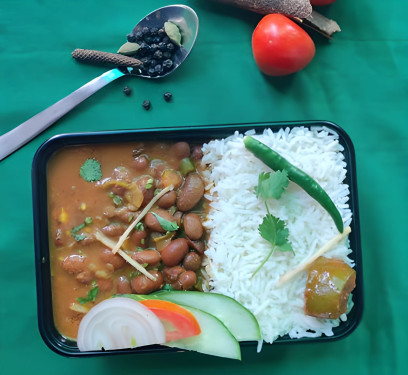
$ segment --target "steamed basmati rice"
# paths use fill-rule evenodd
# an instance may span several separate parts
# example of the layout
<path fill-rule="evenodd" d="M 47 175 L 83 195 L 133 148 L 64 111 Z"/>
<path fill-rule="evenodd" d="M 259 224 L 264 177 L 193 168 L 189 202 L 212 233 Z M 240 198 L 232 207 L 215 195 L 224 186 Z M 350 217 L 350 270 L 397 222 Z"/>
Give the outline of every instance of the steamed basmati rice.
<path fill-rule="evenodd" d="M 209 201 L 210 209 L 204 225 L 210 234 L 206 254 L 208 263 L 205 268 L 208 280 L 208 291 L 224 294 L 234 298 L 254 313 L 260 325 L 263 340 L 269 344 L 287 333 L 292 338 L 327 336 L 333 335 L 332 329 L 346 319 L 346 314 L 335 320 L 313 318 L 304 314 L 304 295 L 307 272 L 302 272 L 280 287 L 276 285 L 281 276 L 311 256 L 338 232 L 332 219 L 320 205 L 295 184 L 291 182 L 280 199 L 267 201 L 271 213 L 285 222 L 290 234 L 289 238 L 296 253 L 276 251 L 252 279 L 252 275 L 270 251 L 270 244 L 259 235 L 258 227 L 266 213 L 265 204 L 253 193 L 261 171 L 272 171 L 244 148 L 243 142 L 244 134 L 236 133 L 225 139 L 214 140 L 203 146 L 203 164 L 209 166 L 204 173 L 206 184 L 206 197 Z M 330 196 L 341 212 L 345 226 L 350 224 L 352 215 L 348 202 L 349 187 L 345 184 L 346 166 L 337 134 L 329 129 L 320 127 L 316 128 L 296 127 L 291 130 L 287 128 L 274 132 L 268 128 L 260 136 L 253 131 L 247 132 L 279 153 L 318 181 Z M 353 263 L 348 257 L 351 251 L 347 240 L 329 252 L 325 256 L 341 259 L 353 267 Z"/>

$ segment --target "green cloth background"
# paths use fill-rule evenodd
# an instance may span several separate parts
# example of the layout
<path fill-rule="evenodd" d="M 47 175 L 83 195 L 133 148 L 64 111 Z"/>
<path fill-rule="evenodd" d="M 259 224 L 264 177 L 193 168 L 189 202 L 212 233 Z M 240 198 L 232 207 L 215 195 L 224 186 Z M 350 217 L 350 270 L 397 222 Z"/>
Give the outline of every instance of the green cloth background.
<path fill-rule="evenodd" d="M 109 85 L 83 103 L 27 145 L 0 163 L 0 373 L 5 374 L 23 374 L 37 371 L 43 374 L 170 374 L 174 373 L 215 374 L 230 371 L 237 374 L 319 374 L 404 374 L 408 369 L 407 281 L 408 183 L 408 28 L 406 18 L 408 3 L 404 0 L 375 1 L 369 0 L 340 0 L 320 11 L 338 22 L 343 30 L 330 41 L 311 31 L 316 44 L 316 55 L 309 67 L 294 75 L 281 78 L 267 78 L 258 71 L 251 54 L 251 34 L 261 16 L 205 0 L 181 1 L 193 7 L 200 18 L 200 30 L 195 47 L 185 64 L 171 76 L 161 80 L 148 80 L 126 77 Z M 35 151 L 46 140 L 56 134 L 70 132 L 247 122 L 313 120 L 331 120 L 345 129 L 355 144 L 364 271 L 365 306 L 363 318 L 358 328 L 344 340 L 321 344 L 266 345 L 259 355 L 253 347 L 244 347 L 242 362 L 190 353 L 151 355 L 130 355 L 95 358 L 66 358 L 51 351 L 44 343 L 38 331 L 37 320 L 31 189 L 31 164 Z M 171 1 L 89 0 L 74 1 L 52 0 L 1 0 L 0 8 L 0 133 L 6 132 L 104 72 L 105 68 L 75 63 L 70 54 L 76 48 L 89 48 L 115 52 L 133 26 L 146 14 Z M 170 103 L 163 102 L 162 93 L 171 90 L 174 100 Z M 141 106 L 143 99 L 150 99 L 153 108 L 146 112 Z M 127 85 L 133 89 L 133 95 L 127 98 L 121 90 Z"/>

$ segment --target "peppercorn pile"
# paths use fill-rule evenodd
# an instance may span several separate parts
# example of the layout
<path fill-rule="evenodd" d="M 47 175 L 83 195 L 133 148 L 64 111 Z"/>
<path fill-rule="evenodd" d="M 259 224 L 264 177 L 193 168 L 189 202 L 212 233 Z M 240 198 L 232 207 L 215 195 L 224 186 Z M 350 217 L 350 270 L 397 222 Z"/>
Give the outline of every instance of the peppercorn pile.
<path fill-rule="evenodd" d="M 144 27 L 139 30 L 133 31 L 127 37 L 127 42 L 117 52 L 119 53 L 139 59 L 142 63 L 140 69 L 142 74 L 152 77 L 163 75 L 171 69 L 175 63 L 175 54 L 181 47 L 181 35 L 177 26 L 167 21 L 161 28 L 151 27 Z"/>

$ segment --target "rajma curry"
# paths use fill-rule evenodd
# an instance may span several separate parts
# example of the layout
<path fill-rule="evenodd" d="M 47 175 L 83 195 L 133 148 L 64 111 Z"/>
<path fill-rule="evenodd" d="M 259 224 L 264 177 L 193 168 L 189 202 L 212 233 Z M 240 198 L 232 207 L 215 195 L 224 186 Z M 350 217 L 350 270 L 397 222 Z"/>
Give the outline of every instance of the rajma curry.
<path fill-rule="evenodd" d="M 81 319 L 93 305 L 115 294 L 130 293 L 149 293 L 162 288 L 172 288 L 178 290 L 200 289 L 200 273 L 206 237 L 202 223 L 204 184 L 200 176 L 201 148 L 184 142 L 172 143 L 145 142 L 129 144 L 67 147 L 54 155 L 47 166 L 50 248 L 54 319 L 57 328 L 63 336 L 75 339 Z M 112 251 L 121 240 L 120 251 Z M 137 222 L 128 234 L 124 231 Z"/>

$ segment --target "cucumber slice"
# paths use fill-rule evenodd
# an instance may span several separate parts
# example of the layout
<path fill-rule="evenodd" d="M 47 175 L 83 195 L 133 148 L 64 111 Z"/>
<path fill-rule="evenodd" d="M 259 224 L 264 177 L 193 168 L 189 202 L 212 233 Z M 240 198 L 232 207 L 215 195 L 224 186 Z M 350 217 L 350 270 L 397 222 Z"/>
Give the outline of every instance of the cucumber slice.
<path fill-rule="evenodd" d="M 257 320 L 251 312 L 233 298 L 223 295 L 215 293 L 207 293 L 195 291 L 159 291 L 152 294 L 138 297 L 144 299 L 160 299 L 196 308 L 206 312 L 221 320 L 238 341 L 258 341 L 262 339 L 259 325 Z M 135 298 L 133 294 L 128 296 Z"/>
<path fill-rule="evenodd" d="M 239 343 L 231 333 L 220 320 L 204 311 L 188 306 L 180 304 L 183 307 L 192 313 L 196 318 L 201 328 L 201 332 L 199 335 L 173 341 L 167 342 L 163 345 L 175 348 L 199 352 L 205 354 L 206 354 L 239 360 L 241 359 L 241 352 Z"/>

